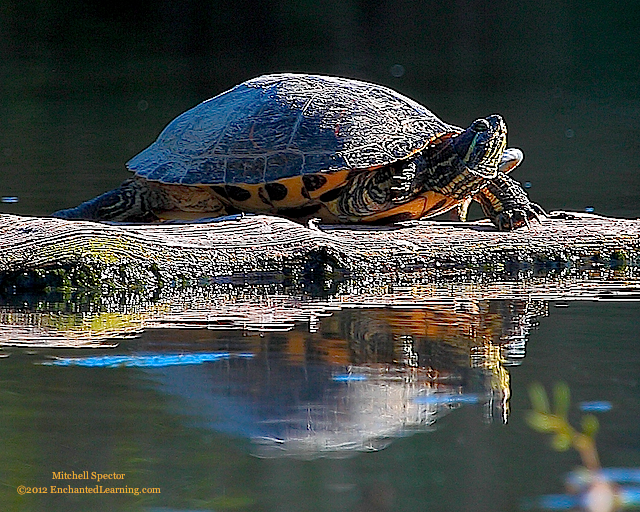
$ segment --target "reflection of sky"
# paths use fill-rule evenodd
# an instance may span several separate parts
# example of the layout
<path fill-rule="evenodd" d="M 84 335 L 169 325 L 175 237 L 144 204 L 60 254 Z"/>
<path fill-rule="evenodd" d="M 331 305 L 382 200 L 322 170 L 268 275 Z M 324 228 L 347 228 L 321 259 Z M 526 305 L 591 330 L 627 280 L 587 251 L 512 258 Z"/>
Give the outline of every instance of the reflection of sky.
<path fill-rule="evenodd" d="M 227 359 L 233 356 L 227 352 L 217 352 L 215 353 L 171 354 L 127 355 L 112 355 L 88 357 L 66 358 L 57 358 L 44 364 L 48 365 L 63 366 L 76 366 L 106 368 L 129 367 L 154 367 L 179 366 L 199 364 Z M 243 357 L 241 358 L 253 357 L 253 354 L 234 354 L 233 357 Z"/>
<path fill-rule="evenodd" d="M 226 364 L 208 365 L 196 368 L 167 368 L 151 370 L 162 391 L 180 399 L 175 402 L 179 411 L 190 416 L 196 425 L 251 439 L 258 443 L 259 454 L 293 453 L 309 455 L 348 450 L 374 449 L 379 446 L 374 440 L 399 433 L 407 419 L 393 415 L 394 385 L 379 386 L 369 378 L 341 382 L 333 379 L 331 365 L 311 364 L 302 366 L 292 365 L 280 360 L 254 360 L 250 361 L 230 361 Z"/>
<path fill-rule="evenodd" d="M 211 353 L 115 355 L 53 359 L 44 363 L 50 365 L 101 368 L 143 368 L 163 393 L 174 397 L 173 406 L 195 426 L 254 440 L 258 455 L 291 454 L 309 456 L 336 452 L 380 449 L 388 444 L 390 438 L 404 435 L 410 431 L 426 429 L 451 408 L 464 404 L 476 404 L 487 401 L 478 393 L 461 394 L 462 388 L 435 384 L 433 378 L 413 368 L 379 366 L 363 366 L 344 368 L 331 363 L 293 364 L 285 357 L 256 357 L 244 353 L 215 352 Z"/>

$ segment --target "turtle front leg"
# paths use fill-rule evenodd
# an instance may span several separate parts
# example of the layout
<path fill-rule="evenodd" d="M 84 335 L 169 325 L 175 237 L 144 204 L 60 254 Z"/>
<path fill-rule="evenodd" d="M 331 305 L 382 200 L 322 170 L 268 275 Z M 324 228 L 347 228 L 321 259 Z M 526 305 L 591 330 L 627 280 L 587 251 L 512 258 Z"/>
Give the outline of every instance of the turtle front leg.
<path fill-rule="evenodd" d="M 529 197 L 519 183 L 505 174 L 498 173 L 497 177 L 487 180 L 487 185 L 472 198 L 479 202 L 485 215 L 489 218 L 500 231 L 514 230 L 528 224 L 532 220 L 539 220 L 540 216 L 546 216 L 545 211 L 538 205 L 530 201 Z"/>
<path fill-rule="evenodd" d="M 468 198 L 459 203 L 459 204 L 457 208 L 457 213 L 458 217 L 461 222 L 465 222 L 467 221 L 468 209 L 473 199 L 474 198 Z"/>
<path fill-rule="evenodd" d="M 517 148 L 507 148 L 504 152 L 498 167 L 498 172 L 502 174 L 506 174 L 512 171 L 516 167 L 521 164 L 524 158 L 523 152 Z M 464 223 L 467 219 L 468 209 L 474 198 L 473 197 L 469 197 L 459 203 L 457 210 L 458 218 Z"/>

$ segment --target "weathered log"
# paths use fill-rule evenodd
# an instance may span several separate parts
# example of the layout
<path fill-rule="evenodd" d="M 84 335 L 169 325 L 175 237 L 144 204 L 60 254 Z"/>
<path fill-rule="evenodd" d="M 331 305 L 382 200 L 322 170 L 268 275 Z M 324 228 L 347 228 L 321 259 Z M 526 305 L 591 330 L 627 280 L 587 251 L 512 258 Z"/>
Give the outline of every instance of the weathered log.
<path fill-rule="evenodd" d="M 242 216 L 209 222 L 184 224 L 124 225 L 0 214 L 0 289 L 6 293 L 59 289 L 158 289 L 169 286 L 270 283 L 316 286 L 321 290 L 341 281 L 352 280 L 363 286 L 390 283 L 401 285 L 431 282 L 445 278 L 491 281 L 539 275 L 555 276 L 580 275 L 588 277 L 594 272 L 607 272 L 629 277 L 636 277 L 640 259 L 640 220 L 607 218 L 589 214 L 556 212 L 540 222 L 511 232 L 498 232 L 486 221 L 463 223 L 440 222 L 427 220 L 391 227 L 335 226 L 307 227 L 281 218 L 266 216 Z"/>
<path fill-rule="evenodd" d="M 640 221 L 604 218 L 586 214 L 556 214 L 529 228 L 497 233 L 488 222 L 459 223 L 421 222 L 396 227 L 335 227 L 310 228 L 276 217 L 250 216 L 197 224 L 119 225 L 0 215 L 0 346 L 102 346 L 118 337 L 134 335 L 147 328 L 186 326 L 197 329 L 291 330 L 296 322 L 307 322 L 312 330 L 320 318 L 342 308 L 367 308 L 430 311 L 442 318 L 488 309 L 489 300 L 507 300 L 520 312 L 512 319 L 509 312 L 498 324 L 508 327 L 505 344 L 513 333 L 523 340 L 532 318 L 543 314 L 548 300 L 563 306 L 572 300 L 639 300 Z"/>

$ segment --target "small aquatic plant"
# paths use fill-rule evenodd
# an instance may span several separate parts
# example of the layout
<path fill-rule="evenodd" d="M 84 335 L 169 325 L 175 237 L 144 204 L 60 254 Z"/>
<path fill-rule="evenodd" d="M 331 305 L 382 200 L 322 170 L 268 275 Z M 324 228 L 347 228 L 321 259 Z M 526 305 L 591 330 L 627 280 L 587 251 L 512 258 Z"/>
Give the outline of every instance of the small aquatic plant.
<path fill-rule="evenodd" d="M 598 419 L 592 414 L 587 414 L 582 417 L 581 424 L 581 431 L 576 430 L 569 422 L 568 417 L 570 405 L 570 391 L 566 383 L 561 382 L 554 384 L 553 393 L 553 408 L 551 408 L 545 389 L 541 384 L 535 383 L 529 387 L 529 392 L 533 410 L 529 411 L 526 417 L 527 422 L 535 431 L 553 434 L 551 442 L 553 448 L 558 451 L 565 451 L 573 447 L 580 455 L 584 467 L 590 470 L 596 470 L 601 468 L 595 443 L 595 437 L 599 428 Z"/>
<path fill-rule="evenodd" d="M 526 416 L 527 423 L 538 432 L 552 434 L 551 443 L 553 448 L 558 451 L 565 451 L 573 447 L 580 455 L 583 466 L 571 473 L 567 479 L 567 494 L 542 496 L 532 502 L 528 502 L 526 508 L 540 508 L 550 510 L 581 510 L 589 512 L 612 512 L 633 508 L 640 508 L 640 487 L 622 487 L 620 483 L 636 483 L 640 481 L 640 470 L 633 468 L 601 468 L 595 442 L 595 437 L 599 429 L 599 420 L 592 414 L 582 415 L 580 431 L 569 424 L 570 391 L 566 383 L 560 382 L 553 385 L 552 408 L 543 385 L 536 383 L 531 385 L 529 391 L 532 408 Z"/>

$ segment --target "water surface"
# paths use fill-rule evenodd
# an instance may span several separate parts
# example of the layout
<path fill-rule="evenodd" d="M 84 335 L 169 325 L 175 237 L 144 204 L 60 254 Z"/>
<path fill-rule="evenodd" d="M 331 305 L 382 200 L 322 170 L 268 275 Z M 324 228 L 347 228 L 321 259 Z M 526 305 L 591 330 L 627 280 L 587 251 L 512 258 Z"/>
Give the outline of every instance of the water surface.
<path fill-rule="evenodd" d="M 630 348 L 637 340 L 638 302 L 551 302 L 516 299 L 485 301 L 444 301 L 418 306 L 335 309 L 310 322 L 301 318 L 292 330 L 285 321 L 251 329 L 225 328 L 218 321 L 182 330 L 173 326 L 142 328 L 134 339 L 114 340 L 113 333 L 101 342 L 105 348 L 47 348 L 46 337 L 22 339 L 29 347 L 5 347 L 0 362 L 3 390 L 0 394 L 2 500 L 16 509 L 85 510 L 90 507 L 101 510 L 238 510 L 520 510 L 524 499 L 563 491 L 563 476 L 581 462 L 575 452 L 556 453 L 543 435 L 533 432 L 523 420 L 529 405 L 527 387 L 538 380 L 549 387 L 559 379 L 567 383 L 573 394 L 572 419 L 580 418 L 579 403 L 595 400 L 609 404 L 598 414 L 603 428 L 597 440 L 602 462 L 606 467 L 638 467 L 640 456 L 638 358 Z M 160 488 L 156 495 L 17 495 L 16 486 L 95 485 L 95 480 L 53 480 L 54 471 L 124 473 L 122 484 L 131 488 Z M 16 344 L 24 332 L 5 330 L 4 343 Z M 12 324 L 5 307 L 4 325 Z"/>

